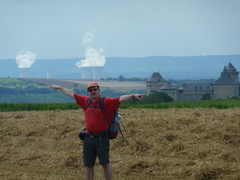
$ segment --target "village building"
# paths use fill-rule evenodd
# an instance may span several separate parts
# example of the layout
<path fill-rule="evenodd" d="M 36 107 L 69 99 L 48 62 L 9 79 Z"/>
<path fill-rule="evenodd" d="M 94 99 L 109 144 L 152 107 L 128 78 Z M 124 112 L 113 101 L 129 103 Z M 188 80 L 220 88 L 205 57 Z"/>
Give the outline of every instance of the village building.
<path fill-rule="evenodd" d="M 170 82 L 171 81 L 166 81 L 161 75 L 159 72 L 154 72 L 150 78 L 146 81 L 147 93 L 147 95 L 154 92 L 165 92 L 174 99 L 174 101 L 200 100 L 201 100 L 204 94 L 210 94 L 211 98 L 214 99 L 230 98 L 235 97 L 239 97 L 239 79 L 238 77 L 239 73 L 235 67 L 229 62 L 227 66 L 224 66 L 223 72 L 221 72 L 221 76 L 215 82 L 211 83 L 184 83 L 179 87 L 177 87 Z"/>
<path fill-rule="evenodd" d="M 154 72 L 151 77 L 150 77 L 146 83 L 147 89 L 147 95 L 151 94 L 150 93 L 159 91 L 159 88 L 163 86 L 165 84 L 166 84 L 167 81 L 164 79 L 162 77 L 159 72 Z"/>

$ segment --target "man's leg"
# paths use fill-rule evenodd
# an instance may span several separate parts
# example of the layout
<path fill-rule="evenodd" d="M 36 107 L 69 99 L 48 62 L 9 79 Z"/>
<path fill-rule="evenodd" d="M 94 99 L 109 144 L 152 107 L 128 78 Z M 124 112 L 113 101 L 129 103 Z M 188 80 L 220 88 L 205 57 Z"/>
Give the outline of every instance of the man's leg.
<path fill-rule="evenodd" d="M 87 180 L 93 180 L 94 174 L 94 166 L 86 166 L 86 174 Z"/>
<path fill-rule="evenodd" d="M 109 163 L 105 165 L 102 165 L 104 171 L 105 179 L 108 180 L 112 180 L 112 169 L 110 163 Z"/>

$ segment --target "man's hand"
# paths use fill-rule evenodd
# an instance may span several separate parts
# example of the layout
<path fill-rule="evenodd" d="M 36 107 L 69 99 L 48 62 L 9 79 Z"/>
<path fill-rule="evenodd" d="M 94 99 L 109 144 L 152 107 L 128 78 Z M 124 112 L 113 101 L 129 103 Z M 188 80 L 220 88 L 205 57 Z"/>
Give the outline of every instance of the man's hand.
<path fill-rule="evenodd" d="M 60 89 L 60 86 L 56 85 L 52 85 L 49 87 L 55 90 L 56 90 Z"/>
<path fill-rule="evenodd" d="M 74 98 L 74 91 L 73 91 L 69 89 L 67 89 L 57 85 L 52 85 L 49 87 L 55 90 L 60 90 L 61 91 L 66 95 L 70 97 Z"/>
<path fill-rule="evenodd" d="M 136 99 L 141 100 L 143 96 L 146 96 L 143 94 L 133 94 L 131 95 L 124 95 L 120 96 L 119 102 L 121 103 L 122 102 L 128 101 L 132 99 Z"/>
<path fill-rule="evenodd" d="M 133 99 L 136 99 L 141 100 L 144 95 L 145 97 L 145 94 L 134 94 L 132 95 Z"/>

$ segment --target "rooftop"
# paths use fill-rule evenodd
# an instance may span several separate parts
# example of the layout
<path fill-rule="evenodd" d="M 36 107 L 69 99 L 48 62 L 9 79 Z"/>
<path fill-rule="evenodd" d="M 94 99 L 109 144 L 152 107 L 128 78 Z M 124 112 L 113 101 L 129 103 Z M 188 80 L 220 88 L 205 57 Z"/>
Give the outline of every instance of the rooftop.
<path fill-rule="evenodd" d="M 212 90 L 212 87 L 210 82 L 208 83 L 184 83 L 183 86 L 182 85 L 184 91 L 188 91 L 199 90 Z"/>
<path fill-rule="evenodd" d="M 225 72 L 223 73 L 222 73 L 220 78 L 213 83 L 214 84 L 236 84 L 236 82 Z"/>
<path fill-rule="evenodd" d="M 226 65 L 228 66 L 226 66 L 225 65 L 224 70 L 225 68 L 226 67 L 226 69 L 228 72 L 236 72 L 236 69 L 230 62 Z"/>
<path fill-rule="evenodd" d="M 173 86 L 169 80 L 167 83 L 163 85 L 160 89 L 162 90 L 166 89 L 164 90 L 169 89 L 176 89 L 178 88 L 174 86 L 174 84 Z"/>
<path fill-rule="evenodd" d="M 160 82 L 165 81 L 166 83 L 166 80 L 162 78 L 161 74 L 158 72 L 154 72 L 152 75 L 147 81 Z"/>

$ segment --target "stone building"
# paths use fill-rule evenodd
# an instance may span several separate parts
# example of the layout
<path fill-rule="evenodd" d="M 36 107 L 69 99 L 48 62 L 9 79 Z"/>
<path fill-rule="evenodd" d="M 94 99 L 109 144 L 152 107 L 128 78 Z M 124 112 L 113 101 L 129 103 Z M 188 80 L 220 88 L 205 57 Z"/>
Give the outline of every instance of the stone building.
<path fill-rule="evenodd" d="M 239 97 L 239 79 L 238 77 L 239 73 L 234 66 L 230 63 L 228 63 L 228 65 L 224 67 L 223 72 L 221 72 L 221 75 L 219 79 L 212 83 L 182 83 L 182 87 L 177 87 L 171 84 L 171 82 L 164 80 L 160 74 L 161 73 L 155 72 L 153 73 L 151 77 L 147 80 L 146 84 L 147 88 L 147 95 L 154 92 L 165 92 L 170 96 L 176 101 L 199 100 L 201 100 L 204 94 L 210 94 L 212 98 L 213 99 L 228 98 L 235 97 Z"/>
<path fill-rule="evenodd" d="M 165 92 L 170 96 L 176 101 L 178 98 L 178 93 L 180 90 L 178 88 L 173 85 L 172 85 L 170 81 L 169 81 L 166 83 L 161 87 L 160 87 L 159 91 L 161 92 Z"/>
<path fill-rule="evenodd" d="M 194 100 L 201 100 L 204 94 L 211 94 L 212 92 L 212 88 L 211 83 L 183 83 L 181 87 L 180 88 L 177 99 L 175 100 L 179 101 Z"/>
<path fill-rule="evenodd" d="M 163 86 L 165 84 L 166 84 L 167 81 L 163 79 L 159 72 L 154 72 L 151 77 L 147 80 L 146 84 L 147 88 L 147 95 L 151 94 L 150 93 L 159 91 L 159 88 Z"/>
<path fill-rule="evenodd" d="M 221 72 L 221 75 L 219 79 L 212 84 L 213 88 L 213 99 L 225 98 L 238 97 L 239 97 L 239 81 L 238 77 L 239 73 L 234 66 L 230 63 L 228 65 L 224 67 L 223 72 Z"/>

